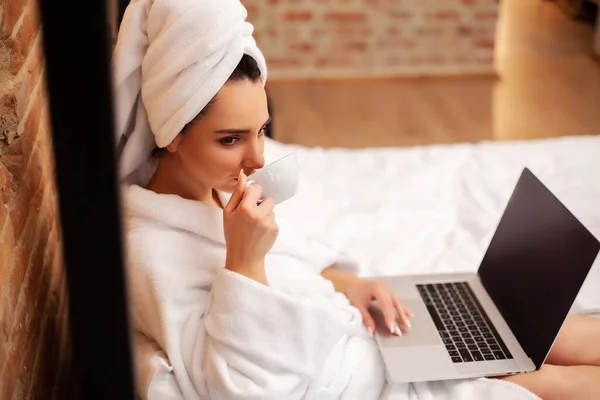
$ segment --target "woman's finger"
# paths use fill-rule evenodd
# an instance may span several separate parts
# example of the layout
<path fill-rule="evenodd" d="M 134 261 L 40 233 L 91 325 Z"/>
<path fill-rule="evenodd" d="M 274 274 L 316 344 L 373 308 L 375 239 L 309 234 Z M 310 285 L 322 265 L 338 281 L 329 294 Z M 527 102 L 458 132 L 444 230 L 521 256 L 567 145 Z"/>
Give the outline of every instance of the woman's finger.
<path fill-rule="evenodd" d="M 364 325 L 367 327 L 370 336 L 372 337 L 374 333 L 375 329 L 375 323 L 371 315 L 368 310 L 369 309 L 363 308 L 361 307 L 359 310 L 362 316 Z"/>
<path fill-rule="evenodd" d="M 379 304 L 388 328 L 390 329 L 390 333 L 395 334 L 401 337 L 402 334 L 396 321 L 396 318 L 394 310 L 394 306 L 390 292 L 385 290 L 380 289 L 375 292 L 374 296 Z"/>
<path fill-rule="evenodd" d="M 400 300 L 394 295 L 392 295 L 393 302 L 397 312 L 400 320 L 402 324 L 408 328 L 412 328 L 409 320 L 409 311 L 401 300 Z"/>
<path fill-rule="evenodd" d="M 257 208 L 258 208 L 263 216 L 269 216 L 273 214 L 273 210 L 275 205 L 275 203 L 274 199 L 270 197 L 266 197 L 260 204 Z"/>
<path fill-rule="evenodd" d="M 262 197 L 262 187 L 257 184 L 253 184 L 245 189 L 243 198 L 240 205 L 243 209 L 250 210 L 254 209 L 257 205 L 258 200 Z"/>
<path fill-rule="evenodd" d="M 244 174 L 243 169 L 241 169 L 238 178 L 238 182 L 228 202 L 224 208 L 224 212 L 230 213 L 234 211 L 238 207 L 244 196 L 244 187 L 246 183 L 247 179 L 246 175 Z"/>

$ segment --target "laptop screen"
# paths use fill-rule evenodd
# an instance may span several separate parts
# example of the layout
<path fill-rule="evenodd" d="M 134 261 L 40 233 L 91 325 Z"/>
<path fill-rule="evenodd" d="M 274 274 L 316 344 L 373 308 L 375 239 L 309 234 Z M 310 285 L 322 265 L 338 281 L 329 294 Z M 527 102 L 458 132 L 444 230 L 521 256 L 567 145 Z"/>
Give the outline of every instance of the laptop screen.
<path fill-rule="evenodd" d="M 478 271 L 482 283 L 525 351 L 539 369 L 542 365 L 600 249 L 599 242 L 574 216 L 527 168 L 523 170 Z"/>

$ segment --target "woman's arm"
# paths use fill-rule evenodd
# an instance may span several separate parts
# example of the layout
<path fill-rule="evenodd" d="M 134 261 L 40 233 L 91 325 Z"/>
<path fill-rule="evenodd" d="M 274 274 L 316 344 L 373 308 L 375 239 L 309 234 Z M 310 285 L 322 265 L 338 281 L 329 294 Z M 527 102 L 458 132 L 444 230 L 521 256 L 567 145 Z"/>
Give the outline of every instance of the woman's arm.
<path fill-rule="evenodd" d="M 326 268 L 321 272 L 321 276 L 331 281 L 336 291 L 346 294 L 353 283 L 356 283 L 359 279 L 356 275 L 336 269 L 332 266 Z"/>
<path fill-rule="evenodd" d="M 386 282 L 379 280 L 362 279 L 351 273 L 338 270 L 331 266 L 326 268 L 321 272 L 321 276 L 331 281 L 336 291 L 340 292 L 346 295 L 351 304 L 359 310 L 363 318 L 363 322 L 372 335 L 375 329 L 375 322 L 370 314 L 369 309 L 370 304 L 373 299 L 377 300 L 383 313 L 387 326 L 392 334 L 396 334 L 400 336 L 402 334 L 397 320 L 396 312 L 400 321 L 406 328 L 410 328 L 409 318 L 414 315 L 395 294 Z"/>

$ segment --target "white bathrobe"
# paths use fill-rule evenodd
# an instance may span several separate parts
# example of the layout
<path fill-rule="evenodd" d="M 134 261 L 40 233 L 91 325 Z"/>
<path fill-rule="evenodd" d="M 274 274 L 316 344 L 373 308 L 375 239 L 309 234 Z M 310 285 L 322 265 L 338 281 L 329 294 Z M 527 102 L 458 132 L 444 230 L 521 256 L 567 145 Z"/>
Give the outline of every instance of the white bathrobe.
<path fill-rule="evenodd" d="M 382 398 L 391 399 L 509 399 L 538 399 L 535 395 L 516 385 L 502 381 L 484 379 L 396 385 L 387 385 L 383 363 L 375 342 L 368 334 L 357 309 L 319 273 L 329 265 L 352 273 L 356 266 L 343 253 L 321 241 L 306 237 L 279 219 L 280 232 L 277 241 L 265 259 L 268 287 L 224 268 L 226 250 L 223 229 L 222 210 L 209 204 L 184 199 L 175 195 L 160 195 L 134 185 L 124 189 L 125 230 L 131 317 L 135 333 L 134 342 L 137 385 L 142 397 L 152 399 L 330 399 L 365 400 Z M 222 202 L 226 204 L 230 195 L 219 193 Z"/>

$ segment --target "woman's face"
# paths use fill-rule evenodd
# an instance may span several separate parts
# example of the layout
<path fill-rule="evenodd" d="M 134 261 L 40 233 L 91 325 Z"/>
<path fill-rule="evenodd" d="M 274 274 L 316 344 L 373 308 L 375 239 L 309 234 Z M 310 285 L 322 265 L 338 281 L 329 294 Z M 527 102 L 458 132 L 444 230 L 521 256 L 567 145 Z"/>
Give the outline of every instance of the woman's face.
<path fill-rule="evenodd" d="M 178 135 L 168 149 L 178 160 L 179 166 L 185 170 L 185 175 L 204 187 L 231 193 L 235 187 L 240 170 L 243 168 L 247 176 L 264 166 L 264 139 L 266 126 L 270 119 L 268 111 L 266 93 L 261 83 L 245 80 L 228 83 L 219 91 L 213 104 L 201 118 L 189 125 L 185 133 Z"/>

